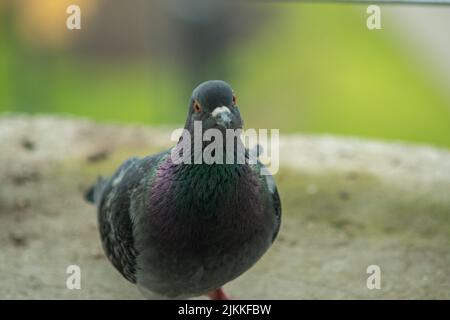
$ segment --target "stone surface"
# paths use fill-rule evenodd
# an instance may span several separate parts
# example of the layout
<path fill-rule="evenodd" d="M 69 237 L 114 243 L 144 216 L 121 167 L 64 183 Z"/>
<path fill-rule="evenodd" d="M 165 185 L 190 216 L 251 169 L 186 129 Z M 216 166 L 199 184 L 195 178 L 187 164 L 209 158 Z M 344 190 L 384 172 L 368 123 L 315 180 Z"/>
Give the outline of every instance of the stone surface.
<path fill-rule="evenodd" d="M 450 298 L 450 151 L 430 147 L 323 136 L 291 136 L 280 137 L 280 153 L 281 169 L 276 176 L 283 205 L 283 225 L 278 240 L 261 261 L 245 274 L 225 287 L 233 298 L 294 299 L 337 299 Z M 139 292 L 116 272 L 103 254 L 97 232 L 95 209 L 83 201 L 82 193 L 98 174 L 108 175 L 119 164 L 129 156 L 154 153 L 174 144 L 170 140 L 171 128 L 154 128 L 98 124 L 84 120 L 51 117 L 3 116 L 0 120 L 0 180 L 0 298 L 7 299 L 115 299 L 142 299 Z M 82 274 L 81 290 L 67 290 L 66 285 L 66 267 L 74 264 L 80 266 Z M 381 269 L 381 290 L 369 290 L 366 286 L 368 265 L 378 265 Z"/>

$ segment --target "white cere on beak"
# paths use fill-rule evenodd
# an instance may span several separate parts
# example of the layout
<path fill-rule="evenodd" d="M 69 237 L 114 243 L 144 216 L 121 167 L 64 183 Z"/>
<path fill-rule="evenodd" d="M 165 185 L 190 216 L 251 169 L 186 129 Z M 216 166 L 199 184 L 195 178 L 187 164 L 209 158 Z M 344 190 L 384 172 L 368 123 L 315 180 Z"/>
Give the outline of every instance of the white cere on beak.
<path fill-rule="evenodd" d="M 216 107 L 211 113 L 212 117 L 216 118 L 217 116 L 222 115 L 227 115 L 231 113 L 231 112 L 229 108 L 225 106 L 221 106 L 223 107 Z"/>

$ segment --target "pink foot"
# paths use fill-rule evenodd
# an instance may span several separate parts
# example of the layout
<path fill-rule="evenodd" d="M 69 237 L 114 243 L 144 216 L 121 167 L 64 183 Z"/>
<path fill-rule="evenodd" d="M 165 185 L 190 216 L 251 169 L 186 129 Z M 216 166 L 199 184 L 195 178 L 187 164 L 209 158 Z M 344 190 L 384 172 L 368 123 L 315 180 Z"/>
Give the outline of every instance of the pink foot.
<path fill-rule="evenodd" d="M 225 293 L 222 288 L 220 288 L 213 291 L 212 291 L 207 294 L 210 299 L 213 300 L 231 300 Z"/>

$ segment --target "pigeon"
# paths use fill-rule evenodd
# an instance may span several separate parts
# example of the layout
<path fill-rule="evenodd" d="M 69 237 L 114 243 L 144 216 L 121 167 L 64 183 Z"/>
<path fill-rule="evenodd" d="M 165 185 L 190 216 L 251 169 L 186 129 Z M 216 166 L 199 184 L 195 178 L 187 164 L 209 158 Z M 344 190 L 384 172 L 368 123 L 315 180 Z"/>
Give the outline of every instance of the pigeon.
<path fill-rule="evenodd" d="M 99 232 L 105 254 L 112 264 L 124 278 L 136 285 L 145 297 L 160 299 L 185 299 L 206 295 L 211 299 L 224 300 L 229 299 L 222 287 L 248 270 L 259 260 L 273 243 L 280 229 L 281 217 L 281 202 L 274 179 L 270 174 L 261 174 L 264 165 L 258 160 L 252 162 L 248 150 L 244 151 L 243 161 L 239 162 L 237 148 L 241 139 L 238 135 L 229 138 L 225 132 L 242 129 L 243 123 L 233 90 L 229 84 L 220 80 L 212 80 L 201 83 L 194 89 L 191 97 L 184 132 L 195 137 L 195 123 L 201 123 L 203 130 L 215 129 L 222 134 L 223 142 L 233 139 L 239 142 L 232 148 L 224 148 L 224 154 L 216 158 L 221 161 L 227 157 L 233 161 L 195 162 L 196 152 L 188 152 L 184 147 L 194 145 L 183 135 L 174 147 L 158 154 L 141 158 L 134 157 L 125 161 L 111 177 L 99 179 L 85 194 L 85 198 L 97 207 Z M 203 141 L 196 150 L 205 151 L 211 141 Z"/>

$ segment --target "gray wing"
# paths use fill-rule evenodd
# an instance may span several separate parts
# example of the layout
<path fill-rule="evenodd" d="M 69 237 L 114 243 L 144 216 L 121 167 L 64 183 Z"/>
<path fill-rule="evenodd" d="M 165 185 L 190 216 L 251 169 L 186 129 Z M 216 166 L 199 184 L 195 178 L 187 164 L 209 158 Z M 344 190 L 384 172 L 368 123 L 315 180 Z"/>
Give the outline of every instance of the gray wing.
<path fill-rule="evenodd" d="M 116 269 L 128 280 L 133 283 L 136 283 L 136 258 L 138 253 L 135 247 L 135 243 L 133 233 L 133 222 L 130 215 L 130 206 L 133 193 L 142 181 L 151 174 L 152 170 L 156 170 L 157 164 L 162 154 L 159 154 L 154 156 L 141 159 L 137 158 L 131 158 L 124 162 L 116 172 L 116 173 L 103 183 L 98 210 L 98 220 L 100 235 L 105 253 Z"/>
<path fill-rule="evenodd" d="M 268 189 L 269 192 L 271 196 L 277 222 L 276 228 L 273 235 L 272 242 L 274 241 L 277 236 L 278 235 L 281 223 L 281 203 L 276 184 L 272 175 L 266 175 L 266 181 Z"/>
<path fill-rule="evenodd" d="M 278 234 L 281 224 L 281 211 L 282 213 L 281 203 L 279 195 L 275 181 L 272 175 L 268 174 L 263 176 L 263 179 L 266 185 L 270 198 L 272 201 L 273 208 L 276 220 L 276 224 L 274 232 L 272 239 L 272 243 L 276 238 Z M 264 165 L 258 159 L 256 166 L 252 168 L 256 169 L 258 176 L 262 171 L 266 171 L 268 173 Z M 258 149 L 261 150 L 261 148 L 258 144 Z"/>

